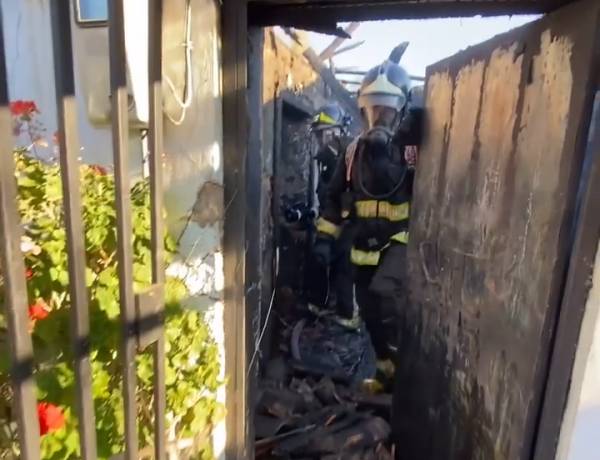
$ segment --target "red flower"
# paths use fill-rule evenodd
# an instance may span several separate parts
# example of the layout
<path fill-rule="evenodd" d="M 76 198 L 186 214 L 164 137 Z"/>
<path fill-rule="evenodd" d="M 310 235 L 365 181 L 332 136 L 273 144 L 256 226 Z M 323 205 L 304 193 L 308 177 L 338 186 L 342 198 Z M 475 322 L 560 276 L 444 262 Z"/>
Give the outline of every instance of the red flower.
<path fill-rule="evenodd" d="M 35 304 L 29 306 L 28 312 L 30 320 L 33 321 L 42 320 L 46 318 L 49 314 L 46 303 L 42 300 L 38 300 Z"/>
<path fill-rule="evenodd" d="M 102 176 L 104 176 L 107 174 L 107 170 L 103 166 L 97 165 L 90 165 L 90 168 L 94 174 Z"/>
<path fill-rule="evenodd" d="M 61 429 L 65 424 L 65 418 L 61 408 L 51 403 L 42 402 L 37 405 L 38 418 L 39 420 L 40 434 L 43 435 Z"/>
<path fill-rule="evenodd" d="M 29 268 L 27 268 L 26 271 L 26 278 L 27 280 L 31 280 L 33 278 L 34 274 L 33 270 Z"/>
<path fill-rule="evenodd" d="M 39 113 L 38 109 L 34 101 L 24 100 L 18 100 L 10 103 L 10 110 L 13 116 L 29 119 L 35 113 Z"/>

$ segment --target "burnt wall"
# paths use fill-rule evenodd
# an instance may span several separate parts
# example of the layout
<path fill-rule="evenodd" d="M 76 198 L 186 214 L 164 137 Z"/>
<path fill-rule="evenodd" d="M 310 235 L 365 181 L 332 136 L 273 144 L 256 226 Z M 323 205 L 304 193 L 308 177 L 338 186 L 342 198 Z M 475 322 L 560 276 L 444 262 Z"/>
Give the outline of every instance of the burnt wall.
<path fill-rule="evenodd" d="M 316 109 L 330 98 L 330 91 L 298 49 L 288 47 L 276 34 L 273 29 L 265 29 L 263 58 L 264 62 L 263 73 L 262 148 L 261 165 L 262 171 L 260 220 L 261 224 L 261 306 L 255 318 L 255 324 L 264 324 L 275 286 L 275 247 L 281 240 L 281 204 L 306 195 L 309 185 L 310 149 L 310 138 L 307 130 L 309 118 Z M 268 329 L 262 344 L 263 358 L 268 358 L 270 349 L 270 330 Z M 293 267 L 293 262 L 281 254 L 280 266 Z M 299 279 L 300 274 L 296 267 L 295 278 Z M 288 278 L 293 274 L 281 275 Z"/>
<path fill-rule="evenodd" d="M 428 69 L 426 106 L 428 118 L 426 141 L 420 154 L 411 219 L 409 261 L 411 306 L 403 313 L 394 425 L 401 460 L 514 460 L 530 458 L 561 292 L 569 247 L 569 234 L 592 100 L 591 75 L 596 59 L 598 4 L 582 1 L 524 27 L 467 50 Z"/>

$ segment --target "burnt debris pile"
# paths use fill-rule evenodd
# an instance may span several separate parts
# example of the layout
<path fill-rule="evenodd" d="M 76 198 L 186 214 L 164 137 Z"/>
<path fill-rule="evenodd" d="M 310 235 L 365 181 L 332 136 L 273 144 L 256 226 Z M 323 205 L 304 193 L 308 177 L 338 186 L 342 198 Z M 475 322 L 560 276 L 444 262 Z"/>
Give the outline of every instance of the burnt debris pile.
<path fill-rule="evenodd" d="M 350 460 L 354 459 L 389 460 L 394 459 L 394 447 L 390 443 L 390 422 L 392 402 L 390 374 L 377 370 L 375 354 L 369 337 L 364 327 L 357 330 L 348 330 L 325 318 L 306 318 L 293 321 L 281 321 L 280 335 L 276 339 L 277 356 L 267 363 L 257 390 L 255 418 L 256 459 L 293 459 Z"/>

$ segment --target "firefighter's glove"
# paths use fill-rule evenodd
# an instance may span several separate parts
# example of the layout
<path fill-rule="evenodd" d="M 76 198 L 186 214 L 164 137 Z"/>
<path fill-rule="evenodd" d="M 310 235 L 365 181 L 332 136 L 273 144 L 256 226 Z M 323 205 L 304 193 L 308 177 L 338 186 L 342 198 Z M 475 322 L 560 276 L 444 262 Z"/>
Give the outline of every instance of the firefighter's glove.
<path fill-rule="evenodd" d="M 318 238 L 315 243 L 313 249 L 313 253 L 315 258 L 317 262 L 324 266 L 329 266 L 331 262 L 332 254 L 332 241 L 328 239 L 322 238 Z"/>

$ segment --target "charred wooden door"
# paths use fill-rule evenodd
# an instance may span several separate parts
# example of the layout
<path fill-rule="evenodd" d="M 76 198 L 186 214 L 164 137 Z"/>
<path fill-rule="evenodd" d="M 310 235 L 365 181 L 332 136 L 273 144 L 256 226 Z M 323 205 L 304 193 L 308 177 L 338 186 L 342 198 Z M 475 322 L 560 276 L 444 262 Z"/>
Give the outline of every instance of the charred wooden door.
<path fill-rule="evenodd" d="M 280 144 L 275 157 L 277 175 L 275 176 L 278 203 L 280 210 L 300 204 L 312 205 L 313 185 L 312 137 L 310 131 L 310 114 L 282 100 Z M 279 225 L 277 245 L 280 249 L 280 256 L 283 263 L 279 265 L 278 285 L 291 287 L 297 292 L 301 292 L 303 288 L 303 279 L 301 275 L 304 270 L 307 247 L 307 231 L 306 224 L 288 224 L 283 217 L 283 212 L 279 212 Z"/>
<path fill-rule="evenodd" d="M 599 3 L 590 1 L 573 4 L 521 28 L 495 38 L 430 67 L 427 74 L 428 129 L 419 162 L 412 213 L 409 252 L 411 303 L 401 322 L 401 352 L 394 426 L 400 458 L 412 460 L 513 460 L 530 458 L 547 371 L 550 345 L 553 337 L 571 240 L 573 210 L 596 79 Z"/>

